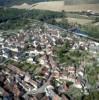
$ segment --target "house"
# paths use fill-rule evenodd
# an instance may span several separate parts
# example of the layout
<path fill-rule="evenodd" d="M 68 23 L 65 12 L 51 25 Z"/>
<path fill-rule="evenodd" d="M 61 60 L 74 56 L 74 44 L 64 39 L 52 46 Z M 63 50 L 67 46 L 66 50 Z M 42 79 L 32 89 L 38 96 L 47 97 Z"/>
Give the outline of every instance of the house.
<path fill-rule="evenodd" d="M 24 76 L 25 74 L 26 73 L 22 71 L 17 67 L 13 65 L 8 65 L 7 68 L 11 71 L 20 75 Z"/>
<path fill-rule="evenodd" d="M 36 62 L 32 59 L 34 58 L 31 57 L 27 58 L 26 62 L 31 64 L 35 64 Z"/>
<path fill-rule="evenodd" d="M 0 85 L 0 97 L 1 97 L 3 96 L 4 90 Z M 1 99 L 1 98 L 0 98 L 0 99 Z"/>

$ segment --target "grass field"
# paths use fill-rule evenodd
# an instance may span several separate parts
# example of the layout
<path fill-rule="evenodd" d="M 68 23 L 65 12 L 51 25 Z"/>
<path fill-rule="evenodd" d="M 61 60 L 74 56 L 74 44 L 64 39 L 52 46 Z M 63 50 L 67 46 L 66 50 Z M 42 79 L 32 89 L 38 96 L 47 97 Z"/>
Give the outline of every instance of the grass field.
<path fill-rule="evenodd" d="M 91 24 L 93 20 L 87 19 L 75 18 L 70 18 L 68 17 L 67 19 L 69 23 L 75 23 L 83 25 L 90 24 Z M 57 18 L 59 19 L 56 19 L 57 22 L 61 21 L 61 19 Z"/>
<path fill-rule="evenodd" d="M 77 11 L 75 12 L 82 11 L 93 10 L 95 12 L 99 12 L 99 4 L 88 4 L 74 5 L 64 5 L 64 2 L 62 1 L 53 1 L 49 2 L 42 2 L 34 4 L 29 5 L 31 4 L 25 4 L 27 3 L 20 5 L 16 5 L 12 6 L 12 8 L 25 9 L 36 9 L 47 10 L 56 11 L 60 11 L 64 10 L 68 12 L 72 12 L 70 11 L 74 12 Z"/>
<path fill-rule="evenodd" d="M 99 22 L 97 22 L 92 25 L 97 26 L 99 27 Z"/>
<path fill-rule="evenodd" d="M 25 3 L 21 4 L 23 5 L 15 5 L 10 8 L 14 8 L 23 9 L 27 9 L 31 10 L 33 6 L 33 3 L 32 5 Z"/>

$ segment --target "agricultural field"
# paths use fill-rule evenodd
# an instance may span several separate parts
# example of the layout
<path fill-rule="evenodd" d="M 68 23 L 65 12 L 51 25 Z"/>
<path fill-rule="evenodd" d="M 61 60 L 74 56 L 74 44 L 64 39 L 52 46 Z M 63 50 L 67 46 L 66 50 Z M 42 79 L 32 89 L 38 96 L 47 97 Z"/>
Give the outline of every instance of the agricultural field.
<path fill-rule="evenodd" d="M 75 24 L 76 23 L 82 25 L 91 24 L 93 20 L 89 19 L 85 19 L 77 18 L 72 18 L 68 17 L 67 19 L 70 24 L 72 23 Z M 57 22 L 61 21 L 61 19 L 57 18 L 59 19 L 56 19 Z"/>
<path fill-rule="evenodd" d="M 92 25 L 96 26 L 99 26 L 99 22 L 97 22 Z"/>
<path fill-rule="evenodd" d="M 15 5 L 10 8 L 14 8 L 21 9 L 26 9 L 31 10 L 34 4 L 31 5 L 26 3 L 24 3 L 20 5 Z"/>
<path fill-rule="evenodd" d="M 38 9 L 45 10 L 58 11 L 62 11 L 63 10 L 69 12 L 77 12 L 82 11 L 93 10 L 95 12 L 99 12 L 99 4 L 86 4 L 72 5 L 64 5 L 64 2 L 62 1 L 52 1 L 48 2 L 42 2 L 34 4 L 25 4 L 27 3 L 20 5 L 15 5 L 10 8 L 26 9 Z"/>

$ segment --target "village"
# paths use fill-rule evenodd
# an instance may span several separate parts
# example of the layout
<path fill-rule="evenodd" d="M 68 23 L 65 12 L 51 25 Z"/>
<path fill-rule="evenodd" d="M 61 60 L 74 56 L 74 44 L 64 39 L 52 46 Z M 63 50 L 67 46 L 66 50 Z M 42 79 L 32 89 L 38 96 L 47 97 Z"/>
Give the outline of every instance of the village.
<path fill-rule="evenodd" d="M 89 94 L 88 90 L 92 87 L 91 86 L 88 81 L 85 74 L 86 65 L 93 65 L 93 60 L 94 58 L 98 65 L 99 63 L 99 43 L 90 39 L 86 38 L 88 37 L 83 35 L 78 35 L 77 33 L 73 33 L 69 31 L 56 27 L 54 27 L 48 24 L 45 23 L 41 25 L 39 24 L 33 24 L 31 28 L 29 29 L 23 29 L 17 32 L 16 34 L 6 35 L 5 36 L 3 32 L 0 33 L 0 100 L 75 100 L 76 95 L 75 93 L 75 97 L 72 97 L 70 93 L 68 92 L 73 90 L 71 89 L 77 90 L 76 89 L 80 91 L 78 95 L 76 96 L 81 95 L 80 92 L 86 95 L 90 95 Z M 65 44 L 67 40 L 70 46 L 69 52 L 70 51 L 74 51 L 76 50 L 88 52 L 89 55 L 91 54 L 91 56 L 87 56 L 91 59 L 87 61 L 85 57 L 81 58 L 79 67 L 76 68 L 74 64 L 70 64 L 66 65 L 60 64 L 57 57 L 55 47 L 62 48 L 61 46 Z M 31 71 L 26 70 L 22 70 L 19 66 L 17 66 L 13 63 L 9 63 L 9 61 L 12 61 L 18 64 L 23 63 L 21 64 L 26 63 L 27 65 L 26 67 Z M 39 68 L 37 68 L 33 74 L 31 70 L 31 69 L 28 68 L 28 64 L 33 65 L 34 65 Z M 97 84 L 95 89 L 99 92 L 99 72 L 96 76 L 97 78 L 96 82 Z"/>

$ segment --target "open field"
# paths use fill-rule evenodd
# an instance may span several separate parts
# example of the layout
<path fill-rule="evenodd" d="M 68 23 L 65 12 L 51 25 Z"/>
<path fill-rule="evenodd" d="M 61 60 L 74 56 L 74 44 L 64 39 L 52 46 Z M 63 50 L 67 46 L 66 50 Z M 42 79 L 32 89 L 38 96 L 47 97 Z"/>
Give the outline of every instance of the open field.
<path fill-rule="evenodd" d="M 82 11 L 93 10 L 94 12 L 98 12 L 99 14 L 99 4 L 88 4 L 74 5 L 64 5 L 64 2 L 62 1 L 52 1 L 50 2 L 42 2 L 34 4 L 29 5 L 31 4 L 25 4 L 27 3 L 20 5 L 16 5 L 12 6 L 12 8 L 25 9 L 36 9 L 47 10 L 56 11 L 60 11 L 64 10 L 68 12 L 72 12 L 70 11 L 75 12 Z"/>
<path fill-rule="evenodd" d="M 91 23 L 92 23 L 93 20 L 87 19 L 75 18 L 70 18 L 68 17 L 67 19 L 69 23 L 75 23 L 79 24 L 84 25 Z M 59 19 L 56 19 L 57 22 L 61 21 L 61 19 L 57 18 Z"/>
<path fill-rule="evenodd" d="M 87 24 L 92 22 L 93 21 L 88 19 L 84 19 L 72 18 L 67 18 L 69 23 L 75 23 L 83 25 Z"/>
<path fill-rule="evenodd" d="M 10 8 L 14 8 L 23 9 L 27 9 L 31 10 L 33 6 L 33 3 L 32 5 L 25 3 L 21 4 L 23 5 L 15 5 Z"/>
<path fill-rule="evenodd" d="M 92 25 L 96 26 L 99 26 L 99 22 L 97 22 Z"/>

